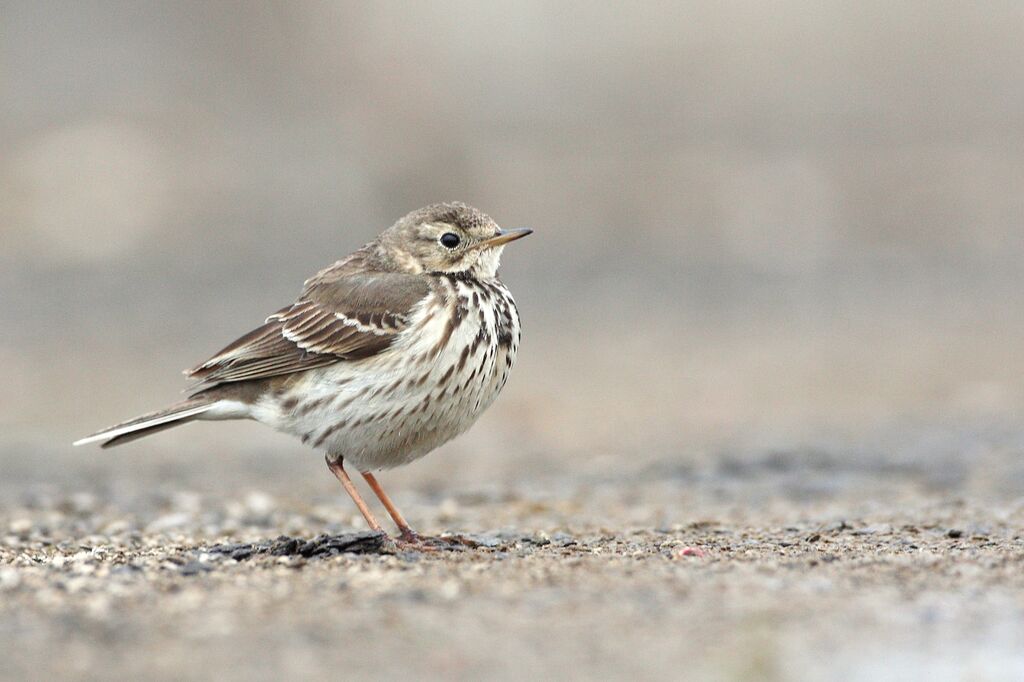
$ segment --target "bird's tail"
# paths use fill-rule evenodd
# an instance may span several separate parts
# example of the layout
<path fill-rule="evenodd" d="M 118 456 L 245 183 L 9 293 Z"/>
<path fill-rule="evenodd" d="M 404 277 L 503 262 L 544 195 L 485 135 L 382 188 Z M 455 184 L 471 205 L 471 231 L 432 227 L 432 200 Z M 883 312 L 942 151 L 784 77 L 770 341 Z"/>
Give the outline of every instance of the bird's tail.
<path fill-rule="evenodd" d="M 145 414 L 130 420 L 105 429 L 74 442 L 76 446 L 103 441 L 102 447 L 106 448 L 126 443 L 193 420 L 215 407 L 217 400 L 197 397 L 176 404 L 161 410 Z"/>

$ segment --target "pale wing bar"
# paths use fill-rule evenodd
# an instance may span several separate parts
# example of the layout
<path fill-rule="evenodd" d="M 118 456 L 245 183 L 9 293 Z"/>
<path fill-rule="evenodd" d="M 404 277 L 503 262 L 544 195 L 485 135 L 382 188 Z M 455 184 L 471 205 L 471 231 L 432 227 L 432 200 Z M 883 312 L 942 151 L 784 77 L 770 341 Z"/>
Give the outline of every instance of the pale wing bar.
<path fill-rule="evenodd" d="M 206 362 L 185 373 L 201 383 L 193 390 L 202 391 L 222 383 L 260 379 L 323 366 L 339 361 L 365 358 L 383 351 L 408 324 L 408 312 L 430 292 L 429 286 L 420 279 L 397 273 L 371 273 L 311 281 L 296 304 L 270 315 L 264 325 L 235 341 Z"/>

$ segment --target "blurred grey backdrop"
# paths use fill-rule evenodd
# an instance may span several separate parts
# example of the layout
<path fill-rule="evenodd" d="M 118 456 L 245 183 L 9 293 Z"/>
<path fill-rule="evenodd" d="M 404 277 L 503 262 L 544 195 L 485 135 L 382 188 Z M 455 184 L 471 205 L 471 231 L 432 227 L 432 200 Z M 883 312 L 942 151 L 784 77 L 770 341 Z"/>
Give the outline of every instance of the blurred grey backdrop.
<path fill-rule="evenodd" d="M 175 399 L 184 384 L 180 374 L 293 298 L 306 276 L 361 245 L 404 213 L 432 201 L 458 199 L 477 205 L 505 226 L 532 226 L 536 234 L 506 251 L 503 277 L 517 295 L 526 330 L 519 363 L 502 398 L 470 434 L 389 479 L 426 490 L 556 475 L 623 475 L 648 466 L 691 466 L 744 452 L 793 451 L 941 470 L 966 493 L 1020 490 L 1021 454 L 1024 170 L 1024 11 L 1019 2 L 416 3 L 98 3 L 0 2 L 0 368 L 0 490 L 13 495 L 38 487 L 137 489 L 152 484 L 216 491 L 256 487 L 295 497 L 338 494 L 318 455 L 255 424 L 195 424 L 115 451 L 69 448 L 73 438 Z"/>

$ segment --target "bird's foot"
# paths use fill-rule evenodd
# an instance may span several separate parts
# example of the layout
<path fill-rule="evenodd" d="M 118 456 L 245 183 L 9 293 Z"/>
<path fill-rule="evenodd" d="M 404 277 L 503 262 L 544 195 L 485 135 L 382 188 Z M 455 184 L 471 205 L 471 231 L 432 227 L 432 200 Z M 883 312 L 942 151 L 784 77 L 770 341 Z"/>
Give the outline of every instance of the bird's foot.
<path fill-rule="evenodd" d="M 406 528 L 402 528 L 397 540 L 404 543 L 411 544 L 422 544 L 426 539 L 407 526 Z"/>

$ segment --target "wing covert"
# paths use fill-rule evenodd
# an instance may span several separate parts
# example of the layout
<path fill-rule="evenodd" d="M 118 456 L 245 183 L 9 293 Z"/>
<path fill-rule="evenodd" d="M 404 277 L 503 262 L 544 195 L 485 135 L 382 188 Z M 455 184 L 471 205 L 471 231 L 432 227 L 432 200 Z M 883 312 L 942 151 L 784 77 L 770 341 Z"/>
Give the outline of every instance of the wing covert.
<path fill-rule="evenodd" d="M 205 390 L 221 383 L 267 378 L 328 365 L 336 362 L 366 358 L 385 350 L 408 325 L 411 311 L 430 293 L 430 286 L 424 277 L 402 273 L 378 272 L 338 273 L 335 268 L 329 268 L 307 281 L 303 293 L 294 304 L 269 316 L 264 325 L 239 338 L 205 362 L 186 372 L 189 377 L 201 381 L 195 390 Z"/>

